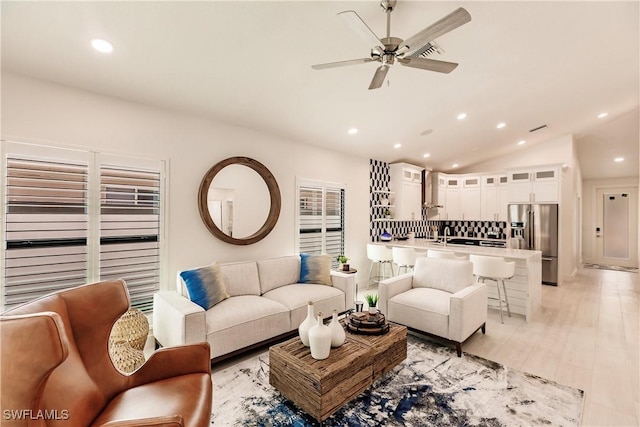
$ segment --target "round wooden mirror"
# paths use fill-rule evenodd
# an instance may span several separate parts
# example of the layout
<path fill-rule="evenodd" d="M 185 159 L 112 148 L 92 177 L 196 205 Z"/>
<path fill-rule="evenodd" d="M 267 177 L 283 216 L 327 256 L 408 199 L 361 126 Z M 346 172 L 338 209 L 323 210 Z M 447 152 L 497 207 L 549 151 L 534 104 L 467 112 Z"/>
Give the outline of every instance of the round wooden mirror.
<path fill-rule="evenodd" d="M 268 235 L 274 227 L 278 219 L 281 207 L 281 197 L 278 185 L 273 175 L 262 163 L 247 157 L 231 157 L 216 164 L 206 173 L 200 185 L 198 196 L 199 213 L 208 230 L 216 237 L 228 243 L 239 245 L 246 245 L 256 243 Z"/>

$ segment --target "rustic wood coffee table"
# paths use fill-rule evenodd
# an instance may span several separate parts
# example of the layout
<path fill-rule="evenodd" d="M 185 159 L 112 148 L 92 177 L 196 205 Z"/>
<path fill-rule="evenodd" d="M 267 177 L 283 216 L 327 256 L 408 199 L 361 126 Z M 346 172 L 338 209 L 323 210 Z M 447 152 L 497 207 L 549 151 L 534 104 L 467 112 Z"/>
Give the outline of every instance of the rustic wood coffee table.
<path fill-rule="evenodd" d="M 316 360 L 311 357 L 309 348 L 304 346 L 298 336 L 283 343 L 269 347 L 269 363 L 270 367 L 269 382 L 283 395 L 321 423 L 344 405 L 365 390 L 377 379 L 390 370 L 406 358 L 407 350 L 406 327 L 391 323 L 389 332 L 383 335 L 357 335 L 347 332 L 345 342 L 340 348 L 332 348 L 329 358 L 322 360 Z"/>

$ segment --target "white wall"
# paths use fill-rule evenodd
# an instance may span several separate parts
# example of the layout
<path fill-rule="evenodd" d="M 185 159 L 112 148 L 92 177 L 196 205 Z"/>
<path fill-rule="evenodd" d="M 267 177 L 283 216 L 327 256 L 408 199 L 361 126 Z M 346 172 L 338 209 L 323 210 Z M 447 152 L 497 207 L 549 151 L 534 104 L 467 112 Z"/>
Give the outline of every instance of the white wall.
<path fill-rule="evenodd" d="M 460 171 L 464 173 L 472 173 L 498 171 L 513 168 L 527 167 L 541 165 L 560 164 L 567 163 L 570 167 L 576 163 L 573 146 L 573 139 L 572 135 L 566 135 L 559 138 L 529 146 L 524 146 L 517 150 L 507 155 L 476 164 Z"/>
<path fill-rule="evenodd" d="M 581 194 L 582 190 L 580 169 L 577 159 L 575 143 L 572 135 L 566 135 L 559 138 L 528 147 L 524 147 L 508 155 L 484 162 L 465 169 L 461 172 L 470 173 L 502 171 L 506 169 L 556 164 L 561 166 L 561 192 L 559 210 L 559 269 L 558 274 L 559 284 L 568 279 L 575 273 L 580 261 L 580 233 L 577 224 L 580 219 Z"/>
<path fill-rule="evenodd" d="M 366 246 L 368 239 L 368 186 L 369 170 L 368 159 L 357 158 L 208 119 L 142 105 L 74 89 L 18 75 L 2 72 L 2 139 L 82 148 L 90 150 L 168 160 L 167 266 L 161 288 L 173 288 L 176 272 L 181 269 L 206 264 L 215 260 L 224 261 L 244 260 L 292 254 L 295 250 L 295 177 L 345 183 L 347 187 L 346 206 L 346 252 L 356 268 L 367 271 Z M 200 218 L 197 207 L 197 194 L 200 181 L 208 169 L 219 161 L 232 156 L 245 156 L 255 158 L 271 170 L 279 185 L 282 197 L 282 207 L 280 217 L 273 231 L 263 241 L 247 246 L 235 246 L 220 241 L 208 232 Z"/>

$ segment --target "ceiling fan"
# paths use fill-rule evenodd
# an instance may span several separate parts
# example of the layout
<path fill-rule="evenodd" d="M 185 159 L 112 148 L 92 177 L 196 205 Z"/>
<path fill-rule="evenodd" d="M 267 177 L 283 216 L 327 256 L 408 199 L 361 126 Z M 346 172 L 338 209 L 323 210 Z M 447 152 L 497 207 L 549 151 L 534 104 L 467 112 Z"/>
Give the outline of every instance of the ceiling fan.
<path fill-rule="evenodd" d="M 398 0 L 382 0 L 380 5 L 387 15 L 386 38 L 379 39 L 354 10 L 344 11 L 338 14 L 350 28 L 364 39 L 371 46 L 370 57 L 366 58 L 312 65 L 313 69 L 318 70 L 372 62 L 376 61 L 382 63 L 377 69 L 370 84 L 369 89 L 377 89 L 382 85 L 391 66 L 396 61 L 405 66 L 443 73 L 449 73 L 457 67 L 457 63 L 443 61 L 425 58 L 419 56 L 431 41 L 463 25 L 471 20 L 470 14 L 463 8 L 459 8 L 406 40 L 390 36 L 390 19 L 391 13 Z"/>

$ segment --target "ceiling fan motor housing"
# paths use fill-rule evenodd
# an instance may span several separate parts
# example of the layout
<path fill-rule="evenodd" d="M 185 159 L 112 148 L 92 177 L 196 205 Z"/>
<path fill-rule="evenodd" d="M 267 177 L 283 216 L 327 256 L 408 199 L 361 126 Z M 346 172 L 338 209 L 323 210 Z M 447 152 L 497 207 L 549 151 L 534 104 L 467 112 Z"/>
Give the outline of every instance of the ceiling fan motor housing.
<path fill-rule="evenodd" d="M 393 64 L 395 60 L 395 55 L 392 53 L 385 53 L 382 57 L 382 64 L 388 66 L 394 65 Z"/>
<path fill-rule="evenodd" d="M 392 53 L 396 51 L 403 41 L 402 39 L 395 37 L 387 37 L 380 40 L 384 43 L 385 50 L 385 53 Z"/>

